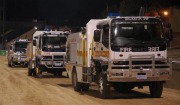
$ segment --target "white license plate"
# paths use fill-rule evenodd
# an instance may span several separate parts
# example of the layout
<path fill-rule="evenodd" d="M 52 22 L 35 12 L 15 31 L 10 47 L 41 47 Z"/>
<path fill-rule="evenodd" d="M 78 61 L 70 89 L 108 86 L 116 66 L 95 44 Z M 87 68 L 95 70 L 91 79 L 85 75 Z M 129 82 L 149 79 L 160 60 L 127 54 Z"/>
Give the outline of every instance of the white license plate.
<path fill-rule="evenodd" d="M 138 75 L 137 74 L 136 79 L 147 79 L 147 75 Z"/>
<path fill-rule="evenodd" d="M 60 66 L 63 65 L 59 62 L 56 62 L 55 65 L 56 66 Z"/>

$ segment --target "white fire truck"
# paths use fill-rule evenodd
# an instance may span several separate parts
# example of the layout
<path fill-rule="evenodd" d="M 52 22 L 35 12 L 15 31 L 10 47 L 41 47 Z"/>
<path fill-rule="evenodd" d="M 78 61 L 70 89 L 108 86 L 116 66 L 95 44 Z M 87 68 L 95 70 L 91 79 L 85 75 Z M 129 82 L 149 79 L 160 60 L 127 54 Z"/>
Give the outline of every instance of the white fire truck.
<path fill-rule="evenodd" d="M 8 60 L 8 66 L 13 67 L 17 65 L 19 65 L 27 67 L 28 61 L 26 59 L 26 52 L 27 44 L 31 42 L 27 40 L 29 39 L 18 39 L 16 40 L 12 43 L 9 45 L 8 54 L 7 56 Z"/>
<path fill-rule="evenodd" d="M 75 91 L 88 90 L 90 83 L 94 82 L 98 84 L 100 96 L 102 98 L 110 98 L 110 87 L 113 86 L 116 91 L 121 92 L 127 92 L 136 87 L 143 88 L 143 86 L 149 86 L 150 94 L 153 97 L 160 97 L 162 93 L 163 89 L 163 83 L 170 79 L 172 72 L 172 66 L 171 59 L 167 58 L 167 42 L 171 40 L 169 38 L 170 34 L 164 32 L 164 27 L 159 17 L 136 16 L 138 17 L 118 17 L 103 19 L 93 19 L 89 21 L 86 25 L 86 30 L 78 33 L 74 33 L 69 35 L 67 40 L 66 47 L 66 69 L 70 78 L 72 79 L 72 84 Z"/>
<path fill-rule="evenodd" d="M 42 77 L 42 73 L 45 72 L 52 73 L 52 74 L 61 76 L 63 71 L 65 71 L 64 63 L 65 51 L 65 47 L 67 36 L 69 33 L 61 31 L 36 31 L 33 35 L 33 45 L 32 43 L 28 45 L 28 54 L 26 55 L 30 55 L 28 57 L 29 61 L 28 70 L 28 74 L 29 76 L 33 76 L 34 75 L 38 77 Z"/>

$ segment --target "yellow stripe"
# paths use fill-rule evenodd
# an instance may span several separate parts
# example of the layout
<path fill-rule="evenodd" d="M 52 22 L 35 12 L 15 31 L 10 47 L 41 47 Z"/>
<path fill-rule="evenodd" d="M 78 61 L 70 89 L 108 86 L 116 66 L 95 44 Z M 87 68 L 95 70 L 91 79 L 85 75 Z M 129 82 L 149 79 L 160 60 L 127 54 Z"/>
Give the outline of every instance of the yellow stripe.
<path fill-rule="evenodd" d="M 104 57 L 109 57 L 109 51 L 94 51 L 94 55 L 92 56 L 97 57 L 101 56 Z"/>
<path fill-rule="evenodd" d="M 87 51 L 83 52 L 84 51 L 77 51 L 77 55 L 79 56 L 83 56 L 87 57 Z"/>

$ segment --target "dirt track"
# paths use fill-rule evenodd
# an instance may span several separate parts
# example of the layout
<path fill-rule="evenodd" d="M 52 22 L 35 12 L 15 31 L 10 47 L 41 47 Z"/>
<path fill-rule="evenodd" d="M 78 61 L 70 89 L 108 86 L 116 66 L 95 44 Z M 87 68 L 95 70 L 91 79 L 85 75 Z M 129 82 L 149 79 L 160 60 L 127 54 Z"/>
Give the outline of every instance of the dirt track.
<path fill-rule="evenodd" d="M 6 56 L 0 56 L 0 105 L 179 105 L 180 103 L 180 90 L 170 89 L 165 87 L 161 98 L 150 98 L 149 95 L 149 91 L 147 87 L 146 87 L 142 90 L 138 90 L 136 87 L 131 93 L 125 94 L 115 93 L 112 89 L 112 92 L 111 99 L 100 99 L 98 96 L 97 91 L 98 93 L 96 86 L 92 86 L 88 92 L 75 92 L 72 87 L 71 84 L 70 80 L 66 77 L 66 73 L 62 74 L 65 76 L 61 77 L 55 77 L 51 75 L 46 75 L 41 79 L 36 78 L 27 76 L 27 68 L 18 67 L 14 68 L 11 68 L 7 66 Z"/>

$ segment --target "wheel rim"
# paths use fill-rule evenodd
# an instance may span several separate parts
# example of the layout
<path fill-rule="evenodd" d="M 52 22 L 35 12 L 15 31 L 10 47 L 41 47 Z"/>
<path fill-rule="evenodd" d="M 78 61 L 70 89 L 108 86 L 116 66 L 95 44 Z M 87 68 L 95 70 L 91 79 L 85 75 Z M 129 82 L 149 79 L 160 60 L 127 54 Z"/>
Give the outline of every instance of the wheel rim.
<path fill-rule="evenodd" d="M 103 81 L 102 77 L 100 77 L 99 82 L 99 90 L 102 95 L 103 92 Z"/>

